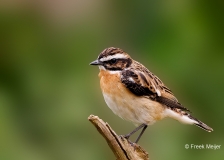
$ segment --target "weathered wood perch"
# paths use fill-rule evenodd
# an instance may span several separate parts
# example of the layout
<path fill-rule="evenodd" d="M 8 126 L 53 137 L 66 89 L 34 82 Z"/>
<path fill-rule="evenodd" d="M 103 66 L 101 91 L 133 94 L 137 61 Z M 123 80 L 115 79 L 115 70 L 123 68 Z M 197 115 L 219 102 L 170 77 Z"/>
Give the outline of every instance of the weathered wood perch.
<path fill-rule="evenodd" d="M 131 144 L 128 140 L 121 136 L 118 136 L 109 125 L 110 124 L 106 123 L 101 119 L 97 116 L 91 115 L 88 118 L 88 120 L 96 127 L 99 132 L 106 140 L 109 146 L 118 160 L 149 160 L 148 155 L 148 154 L 142 147 L 137 144 Z"/>

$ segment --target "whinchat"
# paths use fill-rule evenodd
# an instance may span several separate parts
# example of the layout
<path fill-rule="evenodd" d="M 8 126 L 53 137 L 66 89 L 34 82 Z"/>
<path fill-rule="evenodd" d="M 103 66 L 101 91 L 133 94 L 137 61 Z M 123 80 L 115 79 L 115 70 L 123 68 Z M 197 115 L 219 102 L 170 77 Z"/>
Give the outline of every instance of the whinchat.
<path fill-rule="evenodd" d="M 162 119 L 166 117 L 170 117 L 183 123 L 188 124 L 193 124 L 209 132 L 213 131 L 213 129 L 201 121 L 195 118 L 191 115 L 189 110 L 179 103 L 177 99 L 169 88 L 165 86 L 163 82 L 155 75 L 151 72 L 142 64 L 134 60 L 125 52 L 122 49 L 111 47 L 102 51 L 96 60 L 90 63 L 90 65 L 95 65 L 99 66 L 100 71 L 99 75 L 101 88 L 105 101 L 108 106 L 115 114 L 124 119 L 133 122 L 137 127 L 130 133 L 125 136 L 127 139 L 134 133 L 140 129 L 143 128 L 135 143 L 137 143 L 144 132 L 148 125 L 152 125 L 157 121 Z"/>

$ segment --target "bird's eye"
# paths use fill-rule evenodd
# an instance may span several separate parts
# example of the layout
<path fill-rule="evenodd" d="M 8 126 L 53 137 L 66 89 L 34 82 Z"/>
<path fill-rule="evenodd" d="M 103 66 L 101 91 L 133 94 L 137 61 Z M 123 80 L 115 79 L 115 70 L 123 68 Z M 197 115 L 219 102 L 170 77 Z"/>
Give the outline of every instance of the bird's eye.
<path fill-rule="evenodd" d="M 111 58 L 111 62 L 112 64 L 116 63 L 117 59 L 113 58 L 112 60 Z"/>

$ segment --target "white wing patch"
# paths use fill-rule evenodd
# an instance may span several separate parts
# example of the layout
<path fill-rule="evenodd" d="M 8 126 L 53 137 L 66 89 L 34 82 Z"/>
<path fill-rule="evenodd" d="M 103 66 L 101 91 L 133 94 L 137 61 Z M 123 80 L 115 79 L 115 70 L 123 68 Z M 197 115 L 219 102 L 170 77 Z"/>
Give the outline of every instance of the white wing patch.
<path fill-rule="evenodd" d="M 161 96 L 161 94 L 160 90 L 156 89 L 157 95 L 160 96 Z"/>
<path fill-rule="evenodd" d="M 129 77 L 128 80 L 134 83 L 135 83 L 134 79 L 131 77 Z"/>

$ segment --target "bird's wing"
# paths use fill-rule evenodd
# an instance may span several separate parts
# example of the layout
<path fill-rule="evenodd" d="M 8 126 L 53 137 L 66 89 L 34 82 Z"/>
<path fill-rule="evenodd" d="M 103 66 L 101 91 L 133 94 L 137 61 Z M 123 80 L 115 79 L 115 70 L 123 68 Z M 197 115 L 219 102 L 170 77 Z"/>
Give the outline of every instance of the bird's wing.
<path fill-rule="evenodd" d="M 132 68 L 125 70 L 122 71 L 121 81 L 132 93 L 138 96 L 144 96 L 161 103 L 165 105 L 170 108 L 178 108 L 182 110 L 189 111 L 188 109 L 181 105 L 173 94 L 171 90 L 165 86 L 161 80 L 147 69 L 144 67 L 135 67 L 135 69 Z"/>

